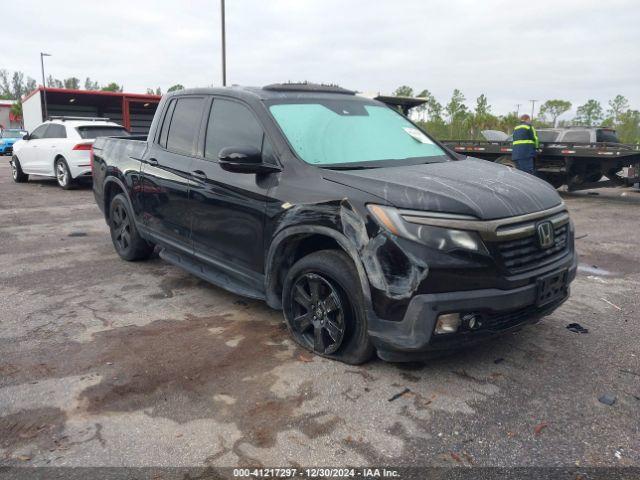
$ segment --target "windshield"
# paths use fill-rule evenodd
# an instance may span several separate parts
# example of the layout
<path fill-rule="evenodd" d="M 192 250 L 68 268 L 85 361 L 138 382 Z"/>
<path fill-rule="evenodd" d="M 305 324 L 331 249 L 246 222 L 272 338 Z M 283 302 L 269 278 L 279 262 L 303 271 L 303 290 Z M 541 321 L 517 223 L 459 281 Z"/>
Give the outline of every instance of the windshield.
<path fill-rule="evenodd" d="M 99 137 L 118 136 L 128 136 L 130 135 L 128 131 L 122 127 L 114 126 L 88 126 L 84 127 L 77 127 L 77 131 L 83 139 L 95 139 Z"/>
<path fill-rule="evenodd" d="M 427 136 L 402 116 L 388 107 L 359 100 L 315 100 L 293 103 L 274 103 L 269 106 L 270 111 L 298 156 L 307 163 L 330 168 L 336 166 L 354 167 L 356 163 L 386 162 L 384 166 L 391 164 L 410 164 L 447 161 L 444 151 Z"/>
<path fill-rule="evenodd" d="M 26 133 L 25 131 L 15 130 L 3 130 L 0 134 L 0 138 L 22 138 Z"/>

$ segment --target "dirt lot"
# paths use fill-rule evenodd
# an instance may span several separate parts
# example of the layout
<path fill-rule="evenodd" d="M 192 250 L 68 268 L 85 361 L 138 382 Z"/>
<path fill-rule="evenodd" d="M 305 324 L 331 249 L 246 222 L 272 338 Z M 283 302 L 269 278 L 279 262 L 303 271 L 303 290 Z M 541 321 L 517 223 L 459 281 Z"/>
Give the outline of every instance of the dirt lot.
<path fill-rule="evenodd" d="M 308 355 L 292 344 L 278 312 L 211 286 L 157 258 L 140 264 L 119 261 L 89 187 L 64 192 L 48 180 L 14 185 L 5 159 L 0 166 L 0 429 L 0 465 L 172 465 L 234 466 L 239 465 L 451 465 L 640 466 L 640 194 L 611 189 L 597 195 L 564 195 L 577 229 L 581 267 L 569 301 L 540 324 L 469 351 L 422 365 L 391 365 L 376 360 L 362 367 L 347 366 Z M 588 334 L 573 333 L 565 327 L 575 321 L 589 330 Z M 616 397 L 611 407 L 597 401 L 606 392 Z M 393 401 L 388 399 L 407 388 L 411 391 Z"/>

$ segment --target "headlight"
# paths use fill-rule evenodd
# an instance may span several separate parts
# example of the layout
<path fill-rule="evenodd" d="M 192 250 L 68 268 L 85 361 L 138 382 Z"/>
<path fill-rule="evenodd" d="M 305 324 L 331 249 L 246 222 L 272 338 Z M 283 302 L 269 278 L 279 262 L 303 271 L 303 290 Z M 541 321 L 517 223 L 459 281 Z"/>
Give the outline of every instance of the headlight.
<path fill-rule="evenodd" d="M 447 252 L 455 250 L 464 250 L 484 254 L 488 253 L 485 246 L 477 232 L 444 228 L 427 225 L 410 223 L 404 220 L 396 208 L 371 204 L 367 207 L 379 224 L 395 235 L 421 243 L 432 248 Z"/>

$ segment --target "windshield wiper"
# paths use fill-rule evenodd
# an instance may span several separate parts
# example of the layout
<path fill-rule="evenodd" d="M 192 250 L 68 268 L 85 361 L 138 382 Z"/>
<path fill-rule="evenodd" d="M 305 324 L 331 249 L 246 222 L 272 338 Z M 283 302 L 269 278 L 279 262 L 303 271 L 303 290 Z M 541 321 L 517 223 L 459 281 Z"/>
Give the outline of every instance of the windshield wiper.
<path fill-rule="evenodd" d="M 359 170 L 370 169 L 381 168 L 377 166 L 354 165 L 324 165 L 326 166 L 321 166 L 319 167 L 324 169 L 339 170 Z"/>

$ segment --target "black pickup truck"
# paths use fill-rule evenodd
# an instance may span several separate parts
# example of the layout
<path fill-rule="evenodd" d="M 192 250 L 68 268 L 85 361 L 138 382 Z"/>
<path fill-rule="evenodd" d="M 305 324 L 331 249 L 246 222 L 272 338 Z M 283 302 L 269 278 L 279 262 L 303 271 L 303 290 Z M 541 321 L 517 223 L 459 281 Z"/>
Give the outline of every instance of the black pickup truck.
<path fill-rule="evenodd" d="M 561 198 L 547 182 L 504 166 L 450 153 L 405 117 L 382 103 L 337 87 L 289 84 L 279 84 L 260 88 L 237 87 L 183 90 L 163 97 L 147 137 L 99 138 L 93 146 L 93 187 L 96 200 L 110 228 L 113 244 L 120 257 L 129 261 L 144 260 L 157 250 L 162 258 L 236 294 L 265 300 L 272 308 L 282 309 L 292 337 L 302 346 L 318 354 L 353 364 L 366 361 L 374 353 L 391 362 L 424 357 L 430 351 L 456 348 L 539 321 L 566 300 L 576 269 L 573 226 Z"/>

